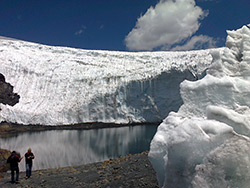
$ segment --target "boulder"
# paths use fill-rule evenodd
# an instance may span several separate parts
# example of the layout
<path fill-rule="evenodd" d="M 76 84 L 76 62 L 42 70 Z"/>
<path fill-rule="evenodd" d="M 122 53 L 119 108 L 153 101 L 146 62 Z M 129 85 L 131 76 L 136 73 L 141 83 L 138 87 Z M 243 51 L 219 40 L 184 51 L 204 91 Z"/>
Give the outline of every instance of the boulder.
<path fill-rule="evenodd" d="M 8 150 L 4 149 L 0 149 L 0 173 L 2 172 L 6 172 L 9 168 L 9 164 L 7 164 L 7 160 L 8 158 L 11 154 L 12 153 Z"/>

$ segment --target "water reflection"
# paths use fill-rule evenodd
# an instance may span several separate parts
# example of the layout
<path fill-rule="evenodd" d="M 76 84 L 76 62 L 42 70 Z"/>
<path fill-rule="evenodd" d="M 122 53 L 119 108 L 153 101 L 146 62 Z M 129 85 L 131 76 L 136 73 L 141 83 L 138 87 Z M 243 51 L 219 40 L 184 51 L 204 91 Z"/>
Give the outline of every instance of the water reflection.
<path fill-rule="evenodd" d="M 30 146 L 35 156 L 33 169 L 55 168 L 59 167 L 77 165 L 101 161 L 111 158 L 115 158 L 130 153 L 138 153 L 149 149 L 150 143 L 156 131 L 157 127 L 155 126 L 135 126 L 131 127 L 110 128 L 91 130 L 68 130 L 58 131 L 60 130 L 38 132 L 21 134 L 15 137 L 7 138 L 0 138 L 0 148 L 19 151 L 22 157 Z M 24 171 L 24 159 L 20 164 L 20 169 Z"/>

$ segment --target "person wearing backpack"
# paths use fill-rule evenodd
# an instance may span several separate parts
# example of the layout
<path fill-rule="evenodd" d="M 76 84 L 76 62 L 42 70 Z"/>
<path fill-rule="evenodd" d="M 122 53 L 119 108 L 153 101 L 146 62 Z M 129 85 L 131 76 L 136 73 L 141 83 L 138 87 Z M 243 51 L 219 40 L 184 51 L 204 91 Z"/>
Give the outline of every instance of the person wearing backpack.
<path fill-rule="evenodd" d="M 18 183 L 19 177 L 19 168 L 18 164 L 22 159 L 23 157 L 20 158 L 20 153 L 19 155 L 16 151 L 12 151 L 12 152 L 8 159 L 7 158 L 7 163 L 10 163 L 11 175 L 11 182 L 13 183 L 15 182 L 14 179 L 14 173 L 16 172 L 16 183 Z"/>

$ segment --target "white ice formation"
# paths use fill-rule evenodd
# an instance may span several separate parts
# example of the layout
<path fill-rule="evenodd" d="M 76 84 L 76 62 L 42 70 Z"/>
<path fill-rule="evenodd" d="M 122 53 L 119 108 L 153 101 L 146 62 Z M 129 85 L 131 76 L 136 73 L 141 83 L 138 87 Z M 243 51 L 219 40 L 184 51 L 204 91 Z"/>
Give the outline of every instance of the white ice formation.
<path fill-rule="evenodd" d="M 228 35 L 226 43 L 226 48 L 222 51 L 215 50 L 211 52 L 213 59 L 211 66 L 207 69 L 207 73 L 205 77 L 196 81 L 184 81 L 180 84 L 181 96 L 183 100 L 183 104 L 177 112 L 171 112 L 158 128 L 157 132 L 151 143 L 149 156 L 152 164 L 157 173 L 158 180 L 160 187 L 169 188 L 186 188 L 190 187 L 199 188 L 210 188 L 233 187 L 247 188 L 250 184 L 250 88 L 250 30 L 246 25 L 235 31 L 227 31 Z"/>
<path fill-rule="evenodd" d="M 1 37 L 0 40 L 0 71 L 5 77 L 7 82 L 14 86 L 14 92 L 20 94 L 20 102 L 12 107 L 5 105 L 1 105 L 0 121 L 4 121 L 25 124 L 57 125 L 64 124 L 74 124 L 87 122 L 126 123 L 160 122 L 167 116 L 170 111 L 177 111 L 182 103 L 179 90 L 179 85 L 184 79 L 195 80 L 203 76 L 202 73 L 212 63 L 212 58 L 208 50 L 185 52 L 126 52 L 85 50 L 62 47 L 49 46 L 6 38 Z"/>

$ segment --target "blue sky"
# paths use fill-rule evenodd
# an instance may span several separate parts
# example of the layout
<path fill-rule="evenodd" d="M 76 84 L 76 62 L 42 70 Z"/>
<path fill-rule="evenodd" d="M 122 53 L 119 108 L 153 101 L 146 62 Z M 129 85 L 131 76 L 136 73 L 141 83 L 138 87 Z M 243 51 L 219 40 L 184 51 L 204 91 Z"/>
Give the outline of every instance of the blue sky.
<path fill-rule="evenodd" d="M 87 49 L 114 50 L 128 51 L 169 50 L 187 50 L 207 48 L 224 46 L 225 42 L 227 29 L 231 30 L 239 28 L 250 23 L 250 4 L 249 0 L 0 0 L 0 35 L 43 44 L 73 47 Z"/>

